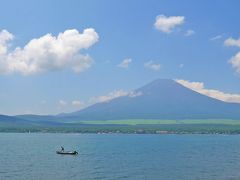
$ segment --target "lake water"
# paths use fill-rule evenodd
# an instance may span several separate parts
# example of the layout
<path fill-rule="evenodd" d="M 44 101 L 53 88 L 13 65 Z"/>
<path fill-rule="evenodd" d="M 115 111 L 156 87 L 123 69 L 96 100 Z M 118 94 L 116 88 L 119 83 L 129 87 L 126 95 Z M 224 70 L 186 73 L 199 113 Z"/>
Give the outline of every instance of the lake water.
<path fill-rule="evenodd" d="M 118 134 L 37 134 L 0 133 L 0 179 L 21 179 L 25 180 L 30 179 L 58 179 L 77 179 L 75 180 L 107 179 L 111 180 L 116 179 L 147 179 L 151 180 L 158 179 L 169 180 L 207 179 L 211 180 L 232 179 L 240 179 L 240 135 L 140 135 Z M 68 156 L 58 155 L 54 152 L 59 149 L 61 145 L 65 147 L 65 150 L 77 150 L 80 154 L 76 156 Z"/>

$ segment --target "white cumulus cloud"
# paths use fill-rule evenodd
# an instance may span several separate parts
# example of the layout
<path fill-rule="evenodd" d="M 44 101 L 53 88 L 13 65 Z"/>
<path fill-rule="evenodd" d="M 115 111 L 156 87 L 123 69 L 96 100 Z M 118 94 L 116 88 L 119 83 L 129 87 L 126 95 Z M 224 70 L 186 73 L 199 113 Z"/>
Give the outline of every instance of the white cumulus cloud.
<path fill-rule="evenodd" d="M 238 73 L 240 73 L 240 52 L 239 52 L 229 60 L 229 62 L 236 71 Z M 225 40 L 224 43 L 225 46 L 233 46 L 240 47 L 240 38 L 238 39 L 229 38 Z"/>
<path fill-rule="evenodd" d="M 222 101 L 229 102 L 240 103 L 240 94 L 237 94 L 225 93 L 221 91 L 212 89 L 206 89 L 203 82 L 192 82 L 185 80 L 180 79 L 176 79 L 175 81 L 181 84 L 186 87 L 191 89 L 197 92 L 205 95 Z"/>
<path fill-rule="evenodd" d="M 231 58 L 229 62 L 236 71 L 236 72 L 240 73 L 240 53 L 239 51 L 236 55 Z"/>
<path fill-rule="evenodd" d="M 8 49 L 8 42 L 14 39 L 14 36 L 6 30 L 2 30 L 1 32 L 0 30 L 0 56 L 6 53 Z"/>
<path fill-rule="evenodd" d="M 154 63 L 153 61 L 149 61 L 145 63 L 144 66 L 146 68 L 157 71 L 160 70 L 161 66 L 159 63 Z"/>
<path fill-rule="evenodd" d="M 224 45 L 227 46 L 233 46 L 240 47 L 240 38 L 238 39 L 234 39 L 230 37 L 231 38 L 229 38 L 224 41 Z"/>
<path fill-rule="evenodd" d="M 118 63 L 118 67 L 127 69 L 129 66 L 129 65 L 132 61 L 132 59 L 128 58 L 126 59 L 124 59 L 119 65 Z"/>
<path fill-rule="evenodd" d="M 171 33 L 175 27 L 180 25 L 184 23 L 185 17 L 183 16 L 170 16 L 168 17 L 164 15 L 160 15 L 156 17 L 156 20 L 154 25 L 156 29 L 165 33 Z"/>
<path fill-rule="evenodd" d="M 91 57 L 87 54 L 81 54 L 80 51 L 84 49 L 87 49 L 93 45 L 98 41 L 99 37 L 95 30 L 91 28 L 87 28 L 81 33 L 75 29 L 70 29 L 58 34 L 57 37 L 51 34 L 47 34 L 41 37 L 30 40 L 24 47 L 16 47 L 15 49 L 11 50 L 8 48 L 10 43 L 14 36 L 6 30 L 2 30 L 0 33 L 0 73 L 5 74 L 18 73 L 26 75 L 34 74 L 44 72 L 61 70 L 66 69 L 71 69 L 75 72 L 80 72 L 90 67 L 93 61 Z"/>

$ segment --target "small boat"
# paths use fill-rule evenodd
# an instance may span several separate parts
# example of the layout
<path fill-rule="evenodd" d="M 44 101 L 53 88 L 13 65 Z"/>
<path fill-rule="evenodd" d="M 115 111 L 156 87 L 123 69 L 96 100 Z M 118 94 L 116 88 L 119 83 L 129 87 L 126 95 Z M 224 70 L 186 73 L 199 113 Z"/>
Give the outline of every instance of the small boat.
<path fill-rule="evenodd" d="M 56 151 L 57 154 L 68 155 L 76 155 L 79 153 L 76 151 Z"/>

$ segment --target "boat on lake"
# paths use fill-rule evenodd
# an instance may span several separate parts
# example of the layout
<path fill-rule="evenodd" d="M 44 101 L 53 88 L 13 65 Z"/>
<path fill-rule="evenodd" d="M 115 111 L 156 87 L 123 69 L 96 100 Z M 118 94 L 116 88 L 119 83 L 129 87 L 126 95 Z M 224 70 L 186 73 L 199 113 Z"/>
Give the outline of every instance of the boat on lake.
<path fill-rule="evenodd" d="M 76 155 L 79 153 L 76 151 L 56 151 L 57 154 L 68 155 Z"/>

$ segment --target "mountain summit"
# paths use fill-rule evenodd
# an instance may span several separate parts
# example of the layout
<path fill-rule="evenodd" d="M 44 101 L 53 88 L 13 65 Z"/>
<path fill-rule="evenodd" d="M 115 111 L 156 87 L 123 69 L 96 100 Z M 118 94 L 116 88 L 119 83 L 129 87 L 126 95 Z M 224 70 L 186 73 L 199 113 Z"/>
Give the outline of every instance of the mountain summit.
<path fill-rule="evenodd" d="M 81 120 L 109 120 L 132 119 L 240 119 L 240 104 L 234 103 L 229 103 L 218 100 L 201 94 L 185 87 L 178 83 L 173 80 L 165 79 L 158 79 L 140 88 L 133 91 L 133 95 L 124 96 L 113 99 L 107 102 L 98 103 L 79 111 L 72 113 L 66 114 L 65 117 L 74 118 Z"/>

